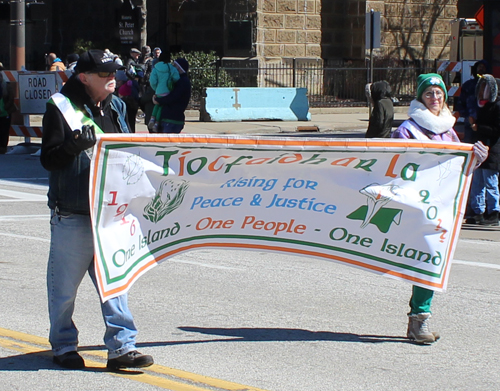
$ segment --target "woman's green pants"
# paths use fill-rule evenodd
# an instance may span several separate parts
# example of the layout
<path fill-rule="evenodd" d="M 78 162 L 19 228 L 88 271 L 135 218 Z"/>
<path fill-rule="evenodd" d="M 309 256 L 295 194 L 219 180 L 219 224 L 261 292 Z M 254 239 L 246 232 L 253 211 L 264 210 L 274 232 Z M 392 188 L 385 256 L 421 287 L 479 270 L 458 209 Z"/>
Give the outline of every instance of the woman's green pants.
<path fill-rule="evenodd" d="M 412 296 L 410 300 L 410 306 L 411 310 L 409 315 L 413 315 L 421 313 L 430 313 L 430 310 L 432 299 L 435 291 L 424 288 L 417 286 L 413 286 Z"/>

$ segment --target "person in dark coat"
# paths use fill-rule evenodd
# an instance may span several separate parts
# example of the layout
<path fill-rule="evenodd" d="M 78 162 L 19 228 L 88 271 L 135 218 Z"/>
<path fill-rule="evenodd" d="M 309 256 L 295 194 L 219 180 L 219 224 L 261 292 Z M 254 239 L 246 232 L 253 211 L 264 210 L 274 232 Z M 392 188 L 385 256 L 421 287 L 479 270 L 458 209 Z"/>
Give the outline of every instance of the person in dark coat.
<path fill-rule="evenodd" d="M 370 93 L 370 97 L 373 103 L 373 109 L 370 116 L 368 129 L 365 136 L 367 138 L 386 138 L 390 137 L 394 115 L 394 110 L 391 98 L 391 88 L 388 82 L 383 80 L 371 84 L 369 88 Z"/>
<path fill-rule="evenodd" d="M 471 67 L 472 78 L 463 83 L 458 101 L 459 115 L 464 118 L 464 137 L 463 141 L 470 144 L 474 138 L 471 126 L 475 123 L 477 116 L 477 101 L 475 91 L 476 86 L 480 76 L 487 73 L 488 63 L 484 60 L 479 60 Z"/>
<path fill-rule="evenodd" d="M 500 207 L 499 201 L 500 197 L 498 185 L 498 181 L 500 166 L 500 79 L 495 79 L 491 74 L 486 74 L 479 78 L 476 87 L 476 96 L 478 105 L 476 122 L 471 127 L 474 133 L 473 136 L 474 141 L 480 141 L 484 144 L 489 147 L 489 153 L 487 158 L 474 173 L 472 181 L 469 201 L 474 215 L 465 221 L 470 224 L 491 225 L 498 226 Z"/>

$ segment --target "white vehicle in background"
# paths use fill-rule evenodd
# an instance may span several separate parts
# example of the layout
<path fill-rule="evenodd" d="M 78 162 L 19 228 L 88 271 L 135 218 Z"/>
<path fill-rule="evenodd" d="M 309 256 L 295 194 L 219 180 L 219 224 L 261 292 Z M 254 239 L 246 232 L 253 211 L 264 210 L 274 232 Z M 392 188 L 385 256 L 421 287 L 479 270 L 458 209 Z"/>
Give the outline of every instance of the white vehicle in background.
<path fill-rule="evenodd" d="M 454 78 L 450 82 L 461 84 L 473 77 L 471 73 L 471 68 L 475 62 L 483 59 L 483 30 L 479 23 L 474 19 L 461 18 L 454 20 L 451 24 L 451 37 L 450 62 L 461 63 L 460 71 L 454 73 Z"/>
<path fill-rule="evenodd" d="M 440 62 L 438 66 L 438 71 L 442 76 L 448 88 L 448 93 L 450 106 L 455 107 L 455 102 L 460 95 L 462 84 L 473 77 L 471 67 L 478 61 L 483 59 L 483 29 L 475 18 L 459 18 L 451 21 L 450 52 L 450 56 L 449 60 Z M 457 125 L 463 125 L 464 119 L 459 117 Z M 456 130 L 461 136 L 461 127 L 458 126 Z"/>

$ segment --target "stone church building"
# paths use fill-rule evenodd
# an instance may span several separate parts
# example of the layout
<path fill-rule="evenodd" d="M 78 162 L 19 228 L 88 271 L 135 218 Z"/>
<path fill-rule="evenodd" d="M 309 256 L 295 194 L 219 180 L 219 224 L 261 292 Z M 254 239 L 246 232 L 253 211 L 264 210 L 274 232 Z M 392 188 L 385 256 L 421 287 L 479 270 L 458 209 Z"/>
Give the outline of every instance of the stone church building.
<path fill-rule="evenodd" d="M 449 49 L 450 22 L 459 16 L 459 0 L 331 0 L 231 0 L 185 1 L 172 6 L 169 16 L 168 36 L 187 49 L 215 48 L 224 57 L 252 57 L 264 62 L 277 62 L 287 58 L 318 59 L 337 64 L 352 60 L 364 60 L 367 54 L 365 50 L 365 15 L 372 10 L 381 14 L 381 47 L 374 51 L 375 56 L 411 61 L 426 59 L 447 58 Z M 464 6 L 464 13 L 470 13 L 472 18 L 481 2 L 468 1 L 470 10 Z M 174 19 L 182 21 L 178 24 L 173 23 Z"/>
<path fill-rule="evenodd" d="M 158 46 L 171 51 L 215 51 L 219 57 L 237 62 L 250 59 L 262 66 L 268 63 L 285 63 L 291 59 L 297 59 L 335 66 L 354 61 L 365 61 L 367 54 L 365 50 L 365 15 L 372 9 L 381 14 L 381 47 L 374 50 L 374 57 L 409 61 L 446 58 L 449 50 L 450 22 L 458 16 L 472 17 L 482 2 L 469 0 L 213 0 L 70 0 L 46 0 L 42 2 L 26 0 L 26 63 L 28 69 L 44 69 L 44 53 L 54 52 L 62 58 L 90 44 L 94 47 L 107 48 L 116 53 L 126 54 L 131 46 L 139 47 L 145 42 L 152 47 Z M 9 1 L 0 0 L 0 61 L 9 64 Z M 128 34 L 125 40 L 119 34 Z M 131 27 L 129 32 L 122 25 Z"/>

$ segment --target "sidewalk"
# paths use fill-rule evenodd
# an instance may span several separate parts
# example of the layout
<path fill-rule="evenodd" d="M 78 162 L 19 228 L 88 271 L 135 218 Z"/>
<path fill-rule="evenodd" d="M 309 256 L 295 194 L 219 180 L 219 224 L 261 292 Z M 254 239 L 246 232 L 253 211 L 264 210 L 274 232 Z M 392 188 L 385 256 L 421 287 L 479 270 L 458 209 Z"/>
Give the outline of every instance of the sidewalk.
<path fill-rule="evenodd" d="M 325 135 L 337 137 L 344 135 L 348 137 L 362 137 L 367 130 L 369 117 L 367 107 L 344 108 L 310 108 L 311 121 L 248 121 L 226 122 L 200 122 L 198 110 L 186 110 L 186 123 L 182 133 L 189 134 L 228 134 L 251 135 L 261 135 L 278 134 L 282 136 L 301 134 L 315 134 L 315 136 Z M 395 107 L 395 127 L 407 118 L 407 107 Z M 30 120 L 30 126 L 42 126 L 42 115 L 31 115 Z M 136 124 L 136 133 L 148 133 L 146 125 L 142 122 Z M 12 146 L 24 141 L 24 137 L 10 137 L 10 145 Z M 40 141 L 33 137 L 32 142 L 39 143 Z"/>
<path fill-rule="evenodd" d="M 252 135 L 261 135 L 278 134 L 282 136 L 313 133 L 317 136 L 324 134 L 330 137 L 344 135 L 347 137 L 362 137 L 367 129 L 369 116 L 367 107 L 359 107 L 355 108 L 315 108 L 309 109 L 312 117 L 311 121 L 249 121 L 227 122 L 200 122 L 198 111 L 186 111 L 186 123 L 182 133 L 193 134 L 229 134 Z M 407 118 L 407 107 L 395 107 L 395 123 L 399 124 L 403 120 Z M 146 132 L 146 126 L 142 124 L 137 124 L 137 132 Z"/>

